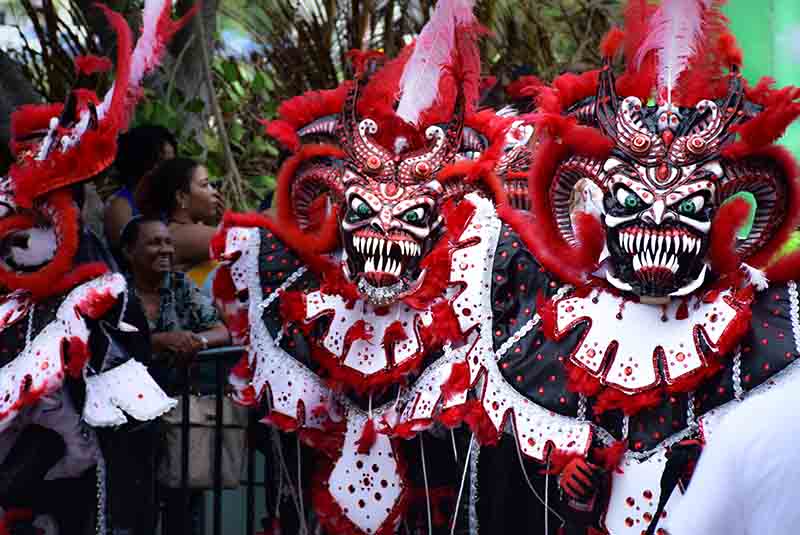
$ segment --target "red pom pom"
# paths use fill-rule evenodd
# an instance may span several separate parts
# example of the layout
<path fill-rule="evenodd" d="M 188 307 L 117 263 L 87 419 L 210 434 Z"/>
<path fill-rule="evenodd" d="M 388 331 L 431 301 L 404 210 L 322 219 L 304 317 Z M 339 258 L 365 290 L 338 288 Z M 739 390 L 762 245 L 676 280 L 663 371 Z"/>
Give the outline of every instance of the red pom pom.
<path fill-rule="evenodd" d="M 709 253 L 712 267 L 717 273 L 724 275 L 738 272 L 741 263 L 741 259 L 735 250 L 736 234 L 746 221 L 750 211 L 750 205 L 743 199 L 739 198 L 731 201 L 722 206 L 717 213 L 711 226 L 710 249 Z"/>
<path fill-rule="evenodd" d="M 90 357 L 89 347 L 84 341 L 77 337 L 73 336 L 67 340 L 66 367 L 66 371 L 69 376 L 76 379 L 82 376 L 83 370 Z"/>
<path fill-rule="evenodd" d="M 624 43 L 625 38 L 625 34 L 619 27 L 612 27 L 604 36 L 601 42 L 600 49 L 603 56 L 609 58 L 615 56 Z"/>
<path fill-rule="evenodd" d="M 357 448 L 357 452 L 360 454 L 368 454 L 376 440 L 376 432 L 374 423 L 372 419 L 368 419 L 363 428 L 360 437 L 356 442 Z"/>
<path fill-rule="evenodd" d="M 84 299 L 75 306 L 82 316 L 96 320 L 102 317 L 114 306 L 117 301 L 117 297 L 112 294 L 108 289 L 98 291 L 94 289 L 89 291 Z"/>
<path fill-rule="evenodd" d="M 77 56 L 74 61 L 76 73 L 78 75 L 90 75 L 111 70 L 113 65 L 110 59 L 94 55 L 85 55 L 81 56 Z"/>
<path fill-rule="evenodd" d="M 602 466 L 605 470 L 610 471 L 617 468 L 627 448 L 626 441 L 616 441 L 610 446 L 603 448 L 597 448 L 593 450 L 593 459 Z"/>
<path fill-rule="evenodd" d="M 452 366 L 450 375 L 441 388 L 444 401 L 446 402 L 451 398 L 464 392 L 470 387 L 470 375 L 469 364 L 466 362 L 457 362 Z"/>

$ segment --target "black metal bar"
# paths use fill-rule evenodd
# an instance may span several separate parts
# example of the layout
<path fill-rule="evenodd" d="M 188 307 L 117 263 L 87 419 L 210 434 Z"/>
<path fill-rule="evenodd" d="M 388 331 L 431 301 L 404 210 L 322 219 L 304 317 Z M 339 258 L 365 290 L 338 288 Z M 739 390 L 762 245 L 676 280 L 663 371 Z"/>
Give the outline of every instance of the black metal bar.
<path fill-rule="evenodd" d="M 215 427 L 214 472 L 214 535 L 222 535 L 222 458 L 223 436 L 224 409 L 223 405 L 224 397 L 224 377 L 221 354 L 215 360 L 215 378 L 216 394 Z"/>
<path fill-rule="evenodd" d="M 253 446 L 253 427 L 255 420 L 251 414 L 248 415 L 247 439 L 247 466 L 246 499 L 246 534 L 251 535 L 255 534 L 255 449 Z"/>
<path fill-rule="evenodd" d="M 183 386 L 182 396 L 181 417 L 181 499 L 183 507 L 181 513 L 184 533 L 188 535 L 192 533 L 192 519 L 191 504 L 189 488 L 189 458 L 190 422 L 190 386 L 189 365 L 182 366 Z"/>

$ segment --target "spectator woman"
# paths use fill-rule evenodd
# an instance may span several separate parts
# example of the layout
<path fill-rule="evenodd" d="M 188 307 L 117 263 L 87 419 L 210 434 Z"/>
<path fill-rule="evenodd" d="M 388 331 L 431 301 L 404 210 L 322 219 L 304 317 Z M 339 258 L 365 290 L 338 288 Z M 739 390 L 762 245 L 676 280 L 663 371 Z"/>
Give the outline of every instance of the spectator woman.
<path fill-rule="evenodd" d="M 204 349 L 228 345 L 230 337 L 215 308 L 184 273 L 173 270 L 174 244 L 167 226 L 161 220 L 135 217 L 125 227 L 121 235 L 121 245 L 130 269 L 129 283 L 143 305 L 150 329 L 153 354 L 151 371 L 167 393 L 178 395 L 185 387 L 178 369 L 180 365 L 187 365 L 198 352 Z M 183 533 L 184 508 L 181 489 L 165 489 L 166 513 L 165 523 L 169 534 Z M 203 531 L 203 492 L 194 491 L 189 495 L 193 530 L 185 535 L 201 535 Z"/>
<path fill-rule="evenodd" d="M 106 240 L 114 252 L 118 252 L 120 233 L 126 223 L 139 212 L 134 201 L 134 194 L 139 181 L 161 162 L 176 157 L 177 141 L 171 132 L 165 128 L 157 125 L 143 125 L 130 130 L 119 138 L 119 149 L 115 164 L 116 169 L 123 186 L 110 197 L 105 206 L 103 218 Z"/>
<path fill-rule="evenodd" d="M 145 215 L 151 218 L 160 218 L 166 222 L 174 243 L 174 268 L 179 271 L 185 271 L 197 285 L 202 286 L 214 266 L 209 257 L 209 244 L 216 231 L 215 224 L 222 214 L 223 206 L 222 198 L 210 181 L 207 168 L 196 161 L 186 158 L 176 158 L 162 163 L 143 181 L 136 193 L 137 204 Z"/>

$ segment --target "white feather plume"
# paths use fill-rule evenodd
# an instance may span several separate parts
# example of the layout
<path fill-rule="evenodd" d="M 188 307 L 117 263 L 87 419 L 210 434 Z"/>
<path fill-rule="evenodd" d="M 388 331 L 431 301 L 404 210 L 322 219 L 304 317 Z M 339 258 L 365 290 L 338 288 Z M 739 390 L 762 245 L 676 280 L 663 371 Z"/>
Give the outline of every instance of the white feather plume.
<path fill-rule="evenodd" d="M 476 0 L 439 0 L 429 21 L 423 28 L 416 41 L 413 52 L 404 68 L 400 83 L 400 91 L 401 95 L 396 114 L 405 121 L 414 125 L 418 124 L 420 114 L 434 104 L 438 93 L 439 82 L 444 68 L 452 62 L 455 45 L 455 33 L 458 26 L 471 26 L 475 21 L 473 9 Z"/>
<path fill-rule="evenodd" d="M 666 88 L 667 100 L 671 103 L 672 92 L 680 75 L 686 68 L 691 58 L 697 51 L 697 44 L 703 30 L 703 16 L 705 11 L 711 8 L 714 0 L 665 0 L 651 18 L 648 27 L 648 35 L 637 52 L 634 60 L 638 69 L 648 52 L 655 50 L 658 64 L 658 89 Z"/>
<path fill-rule="evenodd" d="M 169 19 L 171 12 L 172 4 L 170 0 L 146 0 L 144 6 L 142 14 L 142 26 L 141 33 L 132 54 L 130 75 L 127 81 L 128 87 L 135 88 L 139 86 L 144 76 L 157 66 L 167 40 L 172 34 L 163 31 L 164 27 L 164 21 Z M 111 106 L 114 89 L 113 85 L 105 95 L 102 103 L 98 110 L 98 116 L 101 120 Z M 123 83 L 119 79 L 116 83 Z"/>

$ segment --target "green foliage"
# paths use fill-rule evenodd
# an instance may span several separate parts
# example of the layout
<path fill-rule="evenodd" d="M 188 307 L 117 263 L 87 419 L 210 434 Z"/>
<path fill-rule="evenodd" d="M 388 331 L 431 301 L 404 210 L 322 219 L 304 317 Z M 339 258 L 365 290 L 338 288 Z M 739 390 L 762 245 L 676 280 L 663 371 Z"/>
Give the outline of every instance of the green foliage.
<path fill-rule="evenodd" d="M 137 110 L 134 124 L 159 123 L 177 134 L 180 153 L 204 161 L 213 177 L 229 176 L 231 172 L 220 136 L 223 132 L 229 142 L 241 182 L 233 185 L 231 179 L 222 181 L 221 188 L 230 205 L 238 209 L 254 207 L 273 187 L 280 149 L 263 135 L 261 120 L 274 118 L 280 102 L 304 91 L 334 87 L 350 74 L 346 53 L 353 48 L 382 50 L 392 57 L 424 26 L 436 0 L 226 0 L 218 2 L 217 27 L 237 32 L 257 44 L 256 51 L 243 58 L 229 56 L 220 37 L 216 36 L 211 68 L 216 99 L 222 114 L 222 125 L 216 125 L 205 99 L 184 95 L 175 85 L 175 69 L 181 67 L 180 55 L 173 66 L 154 77 L 143 104 Z M 535 74 L 547 80 L 566 70 L 579 70 L 599 64 L 597 49 L 600 38 L 614 21 L 620 3 L 616 0 L 478 0 L 478 18 L 491 31 L 482 43 L 485 74 L 495 75 L 502 86 L 521 74 Z M 72 83 L 71 57 L 86 51 L 103 54 L 88 36 L 93 33 L 76 0 L 68 0 L 79 27 L 62 47 L 45 24 L 39 40 L 50 39 L 47 57 L 29 52 L 24 61 L 37 66 L 37 80 L 51 100 L 61 100 Z M 104 2 L 129 13 L 137 12 L 140 3 L 124 0 Z M 501 90 L 489 104 L 504 105 Z"/>
<path fill-rule="evenodd" d="M 216 94 L 224 119 L 224 128 L 245 186 L 245 204 L 237 209 L 254 209 L 268 192 L 274 188 L 274 177 L 279 152 L 276 146 L 268 141 L 263 134 L 263 126 L 260 121 L 274 117 L 276 106 L 273 94 L 274 86 L 270 76 L 255 66 L 243 60 L 216 55 L 213 59 L 212 70 Z M 212 180 L 220 181 L 226 174 L 227 168 L 224 150 L 210 112 L 201 98 L 187 100 L 179 90 L 173 89 L 168 98 L 159 96 L 153 91 L 148 91 L 146 101 L 138 108 L 134 121 L 134 126 L 140 124 L 160 124 L 174 132 L 179 141 L 179 153 L 205 162 Z M 206 117 L 199 132 L 187 126 L 189 115 L 202 114 Z M 220 186 L 225 193 L 227 184 L 223 181 Z"/>

